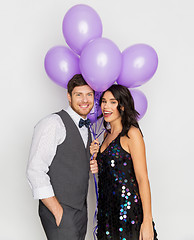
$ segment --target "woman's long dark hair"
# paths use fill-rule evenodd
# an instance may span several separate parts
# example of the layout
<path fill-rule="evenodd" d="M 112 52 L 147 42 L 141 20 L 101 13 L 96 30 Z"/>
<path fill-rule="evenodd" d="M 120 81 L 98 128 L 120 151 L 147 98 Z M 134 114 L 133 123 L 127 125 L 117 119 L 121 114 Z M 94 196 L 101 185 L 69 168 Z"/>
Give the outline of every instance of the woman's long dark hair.
<path fill-rule="evenodd" d="M 136 127 L 140 129 L 137 121 L 139 114 L 135 109 L 134 105 L 134 101 L 132 96 L 128 88 L 121 85 L 117 85 L 115 84 L 102 93 L 100 100 L 100 106 L 101 106 L 103 95 L 104 97 L 105 92 L 109 91 L 113 94 L 114 98 L 118 101 L 118 105 L 117 108 L 121 116 L 121 121 L 123 129 L 122 128 L 121 136 L 127 136 L 128 138 L 128 132 L 131 127 L 132 126 Z M 107 131 L 110 132 L 107 127 L 107 123 L 108 122 L 104 121 L 104 126 Z"/>

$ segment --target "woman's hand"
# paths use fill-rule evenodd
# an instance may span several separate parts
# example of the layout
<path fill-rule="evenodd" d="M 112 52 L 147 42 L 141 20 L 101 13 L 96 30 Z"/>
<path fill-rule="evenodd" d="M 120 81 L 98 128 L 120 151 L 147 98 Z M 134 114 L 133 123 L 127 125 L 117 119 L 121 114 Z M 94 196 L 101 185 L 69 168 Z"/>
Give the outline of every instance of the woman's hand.
<path fill-rule="evenodd" d="M 142 225 L 141 223 L 140 233 L 139 240 L 154 240 L 154 236 L 153 225 L 152 221 L 143 221 Z"/>
<path fill-rule="evenodd" d="M 97 139 L 93 141 L 90 146 L 90 153 L 93 157 L 92 160 L 96 159 L 97 154 L 99 150 L 99 143 L 98 139 Z"/>
<path fill-rule="evenodd" d="M 91 160 L 90 163 L 90 169 L 93 174 L 96 173 L 98 173 L 98 167 L 97 160 Z"/>

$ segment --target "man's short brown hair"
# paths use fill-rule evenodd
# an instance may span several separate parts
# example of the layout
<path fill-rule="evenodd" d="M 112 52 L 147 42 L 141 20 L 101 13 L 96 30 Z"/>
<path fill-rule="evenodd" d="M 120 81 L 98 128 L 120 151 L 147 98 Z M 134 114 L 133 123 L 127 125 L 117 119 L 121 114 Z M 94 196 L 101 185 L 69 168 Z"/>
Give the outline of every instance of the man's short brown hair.
<path fill-rule="evenodd" d="M 80 86 L 88 85 L 87 82 L 86 82 L 81 74 L 76 74 L 76 76 L 75 74 L 69 82 L 68 81 L 67 89 L 69 94 L 72 95 L 72 92 L 75 87 Z"/>

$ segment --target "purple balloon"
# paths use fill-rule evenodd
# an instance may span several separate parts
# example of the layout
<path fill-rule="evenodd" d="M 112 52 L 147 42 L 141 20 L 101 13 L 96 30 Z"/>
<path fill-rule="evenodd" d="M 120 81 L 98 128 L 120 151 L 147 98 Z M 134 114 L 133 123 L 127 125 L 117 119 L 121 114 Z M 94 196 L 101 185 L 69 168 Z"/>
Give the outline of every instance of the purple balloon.
<path fill-rule="evenodd" d="M 101 115 L 102 113 L 101 108 L 98 104 L 97 106 L 94 106 L 91 111 L 91 112 L 86 116 L 90 119 L 91 123 L 95 123 L 97 121 L 97 117 Z"/>
<path fill-rule="evenodd" d="M 122 54 L 122 67 L 120 75 L 118 81 L 117 79 L 118 84 L 131 88 L 140 86 L 146 82 L 153 76 L 156 71 L 158 64 L 158 58 L 157 54 L 153 48 L 145 44 L 136 44 L 124 50 Z"/>
<path fill-rule="evenodd" d="M 80 74 L 79 63 L 79 59 L 77 55 L 68 48 L 66 47 L 61 46 L 57 46 L 52 48 L 46 54 L 44 63 L 46 72 L 47 74 L 50 78 L 52 80 L 57 84 L 65 88 L 67 88 L 68 81 L 76 74 Z"/>
<path fill-rule="evenodd" d="M 91 111 L 91 112 L 86 116 L 90 119 L 91 123 L 95 123 L 97 121 L 97 117 L 101 115 L 102 113 L 100 105 L 99 106 L 100 101 L 100 97 L 102 93 L 103 92 L 95 92 L 94 105 Z"/>
<path fill-rule="evenodd" d="M 147 99 L 143 92 L 139 91 L 141 90 L 133 89 L 129 89 L 134 101 L 135 109 L 140 115 L 139 114 L 138 120 L 140 120 L 145 114 L 146 113 L 148 104 Z"/>
<path fill-rule="evenodd" d="M 114 83 L 118 77 L 121 69 L 122 59 L 121 53 L 117 46 L 110 40 L 105 38 L 98 38 L 89 43 L 83 50 L 80 57 L 80 69 L 82 74 L 84 78 L 90 86 L 90 87 L 99 92 L 104 91 Z"/>
<path fill-rule="evenodd" d="M 85 45 L 91 40 L 98 38 L 102 36 L 102 23 L 100 18 L 96 12 L 95 10 L 88 6 L 86 5 L 80 4 L 72 7 L 66 14 L 63 20 L 63 23 L 62 28 L 64 37 L 67 43 L 72 50 L 78 54 L 80 54 Z"/>

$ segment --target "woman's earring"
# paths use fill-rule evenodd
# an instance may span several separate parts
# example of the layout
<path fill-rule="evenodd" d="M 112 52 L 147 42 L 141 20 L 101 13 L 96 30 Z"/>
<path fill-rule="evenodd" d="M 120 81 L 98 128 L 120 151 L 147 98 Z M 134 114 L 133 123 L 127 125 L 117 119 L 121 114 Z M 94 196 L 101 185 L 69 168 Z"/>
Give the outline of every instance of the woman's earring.
<path fill-rule="evenodd" d="M 122 112 L 123 110 L 124 112 L 124 106 L 123 106 L 120 108 Z"/>

